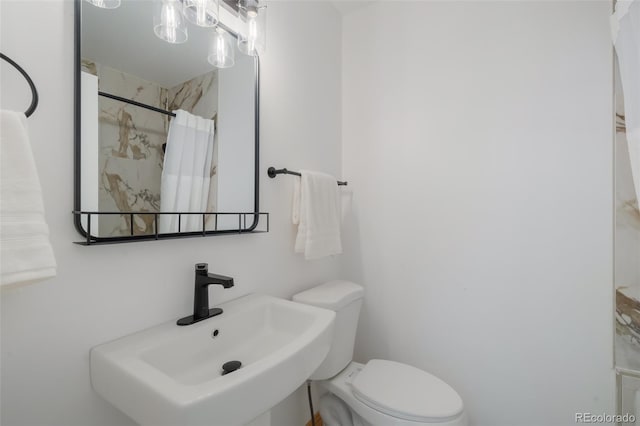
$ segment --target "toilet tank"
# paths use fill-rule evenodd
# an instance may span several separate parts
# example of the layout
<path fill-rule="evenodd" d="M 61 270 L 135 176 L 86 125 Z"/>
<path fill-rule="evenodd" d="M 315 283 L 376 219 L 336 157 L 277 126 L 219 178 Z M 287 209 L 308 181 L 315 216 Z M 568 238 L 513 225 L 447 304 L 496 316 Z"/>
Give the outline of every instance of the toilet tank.
<path fill-rule="evenodd" d="M 336 313 L 332 343 L 329 353 L 323 362 L 311 376 L 310 380 L 323 380 L 333 377 L 345 368 L 352 360 L 357 326 L 364 290 L 362 286 L 348 281 L 337 280 L 330 281 L 297 294 L 293 296 L 293 301 L 332 310 Z"/>

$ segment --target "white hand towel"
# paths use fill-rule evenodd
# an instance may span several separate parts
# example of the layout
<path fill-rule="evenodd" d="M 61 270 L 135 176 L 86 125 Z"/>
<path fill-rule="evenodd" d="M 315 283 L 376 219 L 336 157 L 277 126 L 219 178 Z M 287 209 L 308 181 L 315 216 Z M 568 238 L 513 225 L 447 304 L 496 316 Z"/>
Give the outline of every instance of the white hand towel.
<path fill-rule="evenodd" d="M 341 219 L 340 196 L 339 189 L 335 177 L 322 173 L 302 170 L 300 181 L 295 183 L 294 190 L 293 222 L 298 224 L 298 232 L 295 244 L 295 252 L 304 253 L 307 260 L 316 259 L 342 253 L 340 231 Z"/>
<path fill-rule="evenodd" d="M 49 238 L 49 230 L 44 218 L 44 209 L 40 184 L 28 137 L 26 116 L 22 113 L 2 110 L 0 116 L 0 285 L 4 285 L 30 282 L 51 277 L 56 275 L 56 264 Z"/>

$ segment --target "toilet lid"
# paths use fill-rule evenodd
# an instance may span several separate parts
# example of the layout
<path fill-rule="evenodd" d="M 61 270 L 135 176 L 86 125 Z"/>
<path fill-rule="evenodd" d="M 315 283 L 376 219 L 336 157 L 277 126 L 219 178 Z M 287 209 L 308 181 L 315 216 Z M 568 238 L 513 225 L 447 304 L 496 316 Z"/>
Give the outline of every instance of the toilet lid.
<path fill-rule="evenodd" d="M 420 369 L 401 363 L 385 360 L 370 360 L 352 382 L 352 389 L 355 396 L 362 402 L 374 409 L 394 417 L 419 422 L 440 422 L 449 420 L 459 416 L 463 409 L 462 400 L 455 390 L 442 380 Z"/>

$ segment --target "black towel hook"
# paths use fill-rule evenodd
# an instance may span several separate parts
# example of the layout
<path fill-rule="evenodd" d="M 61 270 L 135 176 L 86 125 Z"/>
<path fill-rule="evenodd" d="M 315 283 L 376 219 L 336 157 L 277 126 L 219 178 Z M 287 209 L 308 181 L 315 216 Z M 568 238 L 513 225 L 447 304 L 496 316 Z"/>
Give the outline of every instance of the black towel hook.
<path fill-rule="evenodd" d="M 0 57 L 16 68 L 24 77 L 27 81 L 29 85 L 32 92 L 32 100 L 30 105 L 25 114 L 26 117 L 30 117 L 36 109 L 38 104 L 38 93 L 34 83 L 30 77 L 24 69 L 9 57 L 2 53 L 0 53 Z"/>

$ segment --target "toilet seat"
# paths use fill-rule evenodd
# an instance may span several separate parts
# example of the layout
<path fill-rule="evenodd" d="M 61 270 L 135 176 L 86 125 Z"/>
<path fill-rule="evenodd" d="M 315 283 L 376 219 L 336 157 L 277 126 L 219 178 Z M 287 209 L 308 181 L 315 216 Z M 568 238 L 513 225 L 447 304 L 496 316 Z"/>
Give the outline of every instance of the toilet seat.
<path fill-rule="evenodd" d="M 371 408 L 396 418 L 417 422 L 428 423 L 438 423 L 453 420 L 463 412 L 463 404 L 462 400 L 455 390 L 442 380 L 420 369 L 404 364 L 387 360 L 370 360 L 355 377 L 351 384 L 353 395 L 360 401 Z"/>

